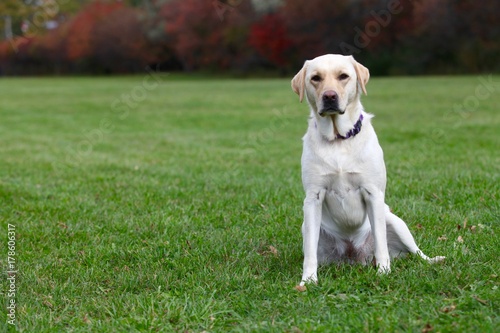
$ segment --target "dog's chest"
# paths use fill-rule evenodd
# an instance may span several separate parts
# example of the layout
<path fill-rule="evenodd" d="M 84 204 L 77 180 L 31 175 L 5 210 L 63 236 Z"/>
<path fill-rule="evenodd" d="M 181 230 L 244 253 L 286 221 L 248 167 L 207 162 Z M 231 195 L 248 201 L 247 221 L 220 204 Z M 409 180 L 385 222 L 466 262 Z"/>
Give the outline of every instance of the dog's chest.
<path fill-rule="evenodd" d="M 320 164 L 322 169 L 320 173 L 325 183 L 327 189 L 337 192 L 340 195 L 345 194 L 358 187 L 359 187 L 362 175 L 362 170 L 363 164 L 362 160 L 358 158 L 347 150 L 339 148 L 331 151 L 320 152 L 319 157 L 321 161 Z"/>
<path fill-rule="evenodd" d="M 336 168 L 330 168 L 328 172 L 324 173 L 322 177 L 322 181 L 326 190 L 325 200 L 329 207 L 338 209 L 341 208 L 348 210 L 353 209 L 359 209 L 362 203 L 361 188 L 361 174 L 353 168 L 349 168 L 349 165 L 340 165 Z"/>
<path fill-rule="evenodd" d="M 364 175 L 363 170 L 364 163 L 358 154 L 354 154 L 346 149 L 337 149 L 329 149 L 325 151 L 318 150 L 315 161 L 305 168 L 309 169 L 313 169 L 317 176 L 316 184 L 327 190 L 324 203 L 326 210 L 336 225 L 340 225 L 354 227 L 363 224 L 365 213 L 365 206 L 361 189 Z"/>

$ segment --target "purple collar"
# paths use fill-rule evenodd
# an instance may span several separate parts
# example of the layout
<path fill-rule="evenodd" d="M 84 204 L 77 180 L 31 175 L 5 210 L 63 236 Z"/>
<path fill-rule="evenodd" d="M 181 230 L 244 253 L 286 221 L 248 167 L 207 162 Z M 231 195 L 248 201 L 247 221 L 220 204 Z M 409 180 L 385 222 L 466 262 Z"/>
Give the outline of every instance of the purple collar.
<path fill-rule="evenodd" d="M 346 133 L 346 136 L 343 136 L 339 134 L 337 134 L 336 138 L 339 139 L 347 139 L 356 136 L 361 130 L 363 118 L 363 114 L 360 114 L 360 116 L 358 120 L 354 125 L 354 126 L 350 131 Z"/>

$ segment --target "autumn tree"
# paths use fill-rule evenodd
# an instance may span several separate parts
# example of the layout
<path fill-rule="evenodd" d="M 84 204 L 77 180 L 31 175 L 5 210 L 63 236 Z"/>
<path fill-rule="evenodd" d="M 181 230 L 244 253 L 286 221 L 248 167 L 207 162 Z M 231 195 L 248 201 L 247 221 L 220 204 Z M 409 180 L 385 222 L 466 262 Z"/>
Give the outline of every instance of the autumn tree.
<path fill-rule="evenodd" d="M 199 0 L 174 0 L 162 6 L 161 15 L 165 22 L 165 30 L 168 39 L 180 60 L 188 70 L 201 69 L 226 69 L 240 65 L 245 61 L 249 51 L 247 47 L 248 32 L 253 15 L 252 7 L 249 0 L 234 0 L 230 2 Z"/>
<path fill-rule="evenodd" d="M 466 72 L 486 72 L 500 69 L 500 65 L 498 60 L 500 56 L 500 26 L 498 22 L 498 13 L 500 13 L 500 1 L 466 1 L 450 0 L 450 4 L 455 14 L 456 29 L 456 33 L 461 41 L 460 45 L 455 50 L 458 57 L 457 61 Z"/>
<path fill-rule="evenodd" d="M 279 13 L 272 13 L 265 16 L 251 26 L 249 38 L 249 44 L 262 56 L 275 66 L 281 67 L 285 67 L 289 64 L 288 57 L 288 52 L 292 44 L 292 42 L 288 36 L 285 21 Z"/>
<path fill-rule="evenodd" d="M 106 71 L 111 72 L 124 72 L 144 70 L 147 65 L 158 61 L 160 47 L 151 43 L 146 37 L 141 18 L 145 15 L 144 11 L 136 8 L 128 7 L 124 7 L 115 10 L 108 15 L 105 20 L 101 20 L 95 23 L 91 31 L 90 43 L 92 47 L 93 57 L 96 63 Z"/>
<path fill-rule="evenodd" d="M 3 21 L 3 38 L 7 40 L 13 39 L 15 35 L 19 35 L 21 32 L 19 28 L 14 31 L 13 26 L 15 21 L 17 27 L 21 26 L 21 21 L 28 16 L 33 9 L 33 6 L 28 6 L 19 0 L 2 0 L 0 3 L 0 17 Z"/>
<path fill-rule="evenodd" d="M 127 0 L 31 1 L 29 6 L 22 0 L 1 0 L 0 5 L 0 73 L 95 72 L 124 72 L 141 70 L 148 64 L 163 63 L 162 69 L 181 68 L 189 70 L 223 70 L 234 69 L 246 71 L 256 68 L 279 68 L 282 72 L 298 69 L 305 60 L 326 53 L 352 54 L 375 74 L 402 74 L 499 71 L 500 37 L 496 15 L 500 9 L 500 1 L 442 0 L 415 1 L 371 0 L 278 0 L 268 1 L 246 0 Z"/>
<path fill-rule="evenodd" d="M 93 26 L 97 24 L 102 20 L 106 20 L 107 16 L 114 11 L 123 8 L 123 4 L 118 2 L 95 1 L 83 8 L 69 23 L 66 47 L 67 56 L 69 61 L 81 61 L 87 59 L 91 56 L 93 51 L 91 42 Z"/>
<path fill-rule="evenodd" d="M 289 37 L 292 43 L 292 48 L 288 55 L 297 66 L 301 65 L 304 60 L 313 58 L 319 55 L 327 53 L 343 53 L 340 46 L 343 41 L 351 41 L 354 34 L 353 29 L 358 24 L 355 19 L 353 8 L 357 3 L 349 0 L 330 1 L 328 0 L 310 0 L 306 1 L 294 0 L 285 0 L 281 12 L 284 17 Z"/>

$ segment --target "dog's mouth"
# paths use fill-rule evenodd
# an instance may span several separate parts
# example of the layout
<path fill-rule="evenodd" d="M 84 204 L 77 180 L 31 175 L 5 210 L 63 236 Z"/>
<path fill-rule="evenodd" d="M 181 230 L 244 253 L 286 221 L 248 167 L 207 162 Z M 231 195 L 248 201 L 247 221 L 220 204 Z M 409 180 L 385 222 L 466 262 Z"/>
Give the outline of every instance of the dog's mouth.
<path fill-rule="evenodd" d="M 329 108 L 324 108 L 319 111 L 318 113 L 321 117 L 335 115 L 335 114 L 339 114 L 341 115 L 345 113 L 345 110 L 342 110 L 338 108 L 327 107 Z"/>
<path fill-rule="evenodd" d="M 339 114 L 344 114 L 345 110 L 342 110 L 339 106 L 339 101 L 337 97 L 335 98 L 329 99 L 323 98 L 321 108 L 318 113 L 321 117 L 334 115 Z"/>

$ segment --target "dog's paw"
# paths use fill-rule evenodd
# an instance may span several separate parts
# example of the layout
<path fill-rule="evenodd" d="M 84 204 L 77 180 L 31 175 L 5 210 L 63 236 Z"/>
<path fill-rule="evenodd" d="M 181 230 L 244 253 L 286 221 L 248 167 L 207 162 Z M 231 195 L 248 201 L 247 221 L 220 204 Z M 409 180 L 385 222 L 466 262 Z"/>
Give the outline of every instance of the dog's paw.
<path fill-rule="evenodd" d="M 378 275 L 382 275 L 389 274 L 391 271 L 391 267 L 390 269 L 391 263 L 389 258 L 377 260 L 376 258 L 373 258 L 373 262 L 375 266 L 377 269 L 377 273 Z"/>
<path fill-rule="evenodd" d="M 318 283 L 318 279 L 315 277 L 310 277 L 310 278 L 306 280 L 302 280 L 299 285 L 300 286 L 305 286 L 307 284 L 316 284 Z"/>
<path fill-rule="evenodd" d="M 304 274 L 299 285 L 301 286 L 305 286 L 305 284 L 313 283 L 316 284 L 318 283 L 317 273 L 315 272 L 311 274 Z"/>
<path fill-rule="evenodd" d="M 303 292 L 307 290 L 306 284 L 317 284 L 318 282 L 317 276 L 315 274 L 314 276 L 310 276 L 309 278 L 305 280 L 304 279 L 300 282 L 301 283 L 293 288 L 300 292 Z"/>
<path fill-rule="evenodd" d="M 435 256 L 437 257 L 429 258 L 427 260 L 428 262 L 433 264 L 438 263 L 444 262 L 446 258 L 445 256 Z"/>
<path fill-rule="evenodd" d="M 385 275 L 390 273 L 391 271 L 391 270 L 390 266 L 386 266 L 378 265 L 377 272 L 377 274 L 381 275 Z"/>

